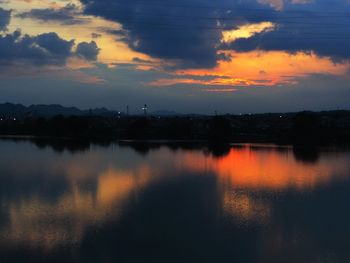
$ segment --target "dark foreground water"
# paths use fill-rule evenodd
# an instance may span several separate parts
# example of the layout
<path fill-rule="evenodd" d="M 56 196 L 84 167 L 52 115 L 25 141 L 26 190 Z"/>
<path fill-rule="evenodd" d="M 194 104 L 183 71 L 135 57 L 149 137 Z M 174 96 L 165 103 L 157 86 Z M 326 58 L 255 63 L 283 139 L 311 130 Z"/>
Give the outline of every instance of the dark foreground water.
<path fill-rule="evenodd" d="M 335 149 L 302 149 L 257 145 L 238 145 L 227 148 L 185 147 L 178 146 L 124 145 L 114 144 L 103 146 L 76 143 L 15 141 L 0 139 L 0 262 L 194 262 L 293 262 L 297 263 L 328 262 L 350 262 L 350 151 Z"/>

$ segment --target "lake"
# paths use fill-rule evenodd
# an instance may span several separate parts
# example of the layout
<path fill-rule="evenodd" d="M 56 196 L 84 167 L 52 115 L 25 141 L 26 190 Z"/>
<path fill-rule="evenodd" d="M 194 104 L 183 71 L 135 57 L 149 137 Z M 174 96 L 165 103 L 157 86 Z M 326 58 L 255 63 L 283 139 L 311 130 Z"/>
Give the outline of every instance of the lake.
<path fill-rule="evenodd" d="M 23 140 L 1 139 L 0 147 L 0 262 L 200 262 L 295 262 L 299 263 L 326 262 L 350 262 L 350 151 L 342 148 L 295 148 L 288 146 L 245 144 L 209 147 L 197 144 L 181 143 L 108 143 L 101 145 L 73 141 Z"/>

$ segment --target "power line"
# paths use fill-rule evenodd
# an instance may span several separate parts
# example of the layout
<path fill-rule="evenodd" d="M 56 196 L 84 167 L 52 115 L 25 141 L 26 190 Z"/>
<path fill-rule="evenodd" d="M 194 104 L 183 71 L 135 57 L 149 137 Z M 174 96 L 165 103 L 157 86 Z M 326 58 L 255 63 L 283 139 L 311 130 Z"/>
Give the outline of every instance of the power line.
<path fill-rule="evenodd" d="M 299 38 L 305 35 L 317 36 L 318 38 L 329 39 L 347 39 L 346 35 L 329 35 L 322 32 L 305 32 L 305 28 L 308 26 L 320 26 L 329 28 L 334 27 L 349 27 L 350 24 L 310 22 L 305 23 L 305 21 L 281 21 L 281 19 L 288 19 L 285 17 L 279 17 L 281 18 L 270 19 L 270 21 L 265 21 L 263 22 L 280 23 L 282 24 L 277 26 L 278 33 L 288 34 L 288 39 L 295 37 Z M 189 31 L 186 29 L 207 30 L 212 30 L 216 31 L 221 30 L 232 30 L 229 25 L 223 26 L 197 26 L 199 25 L 192 26 L 187 24 L 159 23 L 146 23 L 143 21 L 138 21 L 134 19 L 130 21 L 124 19 L 123 24 L 128 23 L 126 30 L 140 29 L 140 26 L 145 27 L 144 29 L 167 30 L 181 30 L 183 36 Z M 70 28 L 83 28 L 97 30 L 102 30 L 106 31 L 111 29 L 100 27 L 96 27 L 84 25 L 64 25 Z M 28 25 L 23 27 L 30 28 L 61 28 L 61 25 L 52 25 L 48 26 L 47 24 L 37 25 Z M 285 24 L 302 25 L 303 27 L 302 31 L 286 29 L 280 26 Z M 229 21 L 233 20 L 237 20 L 237 18 L 218 18 L 201 16 L 203 17 L 192 17 L 195 19 L 205 19 L 210 20 L 219 19 L 225 19 Z M 163 16 L 169 18 L 190 18 L 187 16 Z M 250 26 L 250 29 L 261 29 L 260 25 Z M 74 18 L 80 20 L 87 20 L 91 21 L 91 18 L 86 18 Z M 10 26 L 18 27 L 22 27 L 23 25 L 10 24 Z M 246 19 L 257 19 L 257 17 L 243 17 Z M 141 34 L 140 38 L 147 38 L 147 36 Z M 162 35 L 161 39 L 168 38 Z M 181 38 L 180 36 L 176 36 L 175 39 Z M 160 16 L 154 16 L 151 18 L 156 18 Z M 305 15 L 304 19 L 309 18 Z M 122 29 L 114 29 L 117 30 L 124 30 Z M 210 38 L 206 37 L 204 38 L 208 39 Z"/>
<path fill-rule="evenodd" d="M 308 18 L 312 19 L 317 18 L 337 18 L 341 17 L 350 18 L 350 13 L 334 13 L 319 11 L 315 12 L 298 10 L 300 11 L 293 11 L 292 14 L 297 12 L 297 16 L 286 16 L 284 12 L 277 12 L 273 14 L 269 13 L 265 13 L 260 16 L 267 15 L 269 19 L 273 16 L 276 18 Z M 222 16 L 222 15 L 214 17 L 203 16 L 197 17 L 199 16 L 193 16 L 192 12 L 190 16 L 183 16 L 164 14 L 166 15 L 158 14 L 156 16 L 172 17 L 176 18 L 181 17 L 185 17 L 191 19 L 195 18 L 212 19 L 220 19 L 224 20 L 226 19 L 230 20 L 236 18 L 228 17 L 229 13 L 228 15 L 226 11 L 226 17 Z M 139 15 L 147 15 L 147 11 L 145 14 L 145 10 L 140 11 L 131 10 L 132 16 Z M 97 16 L 101 16 L 97 14 L 86 14 L 78 12 L 73 13 L 68 13 L 68 15 L 72 15 Z M 101 8 L 97 9 L 108 13 L 113 12 L 114 13 L 119 10 L 113 10 L 109 7 L 105 9 Z M 18 8 L 13 11 L 24 10 L 28 11 L 22 13 L 27 13 L 31 10 L 45 10 L 51 8 L 27 9 L 18 9 Z M 269 10 L 253 9 L 248 9 L 254 11 L 263 11 L 265 12 Z M 242 17 L 246 17 L 252 14 L 243 14 Z M 232 15 L 239 16 L 240 14 L 235 13 Z M 150 16 L 154 16 L 154 13 L 149 13 Z M 253 14 L 256 18 L 259 14 Z M 240 7 L 235 9 L 240 10 Z M 57 9 L 58 12 L 61 9 Z M 125 14 L 122 15 L 125 17 Z M 119 3 L 114 3 L 117 4 Z"/>
<path fill-rule="evenodd" d="M 314 36 L 312 39 L 349 39 L 350 37 L 346 35 L 342 34 L 331 34 L 320 32 L 295 31 L 295 30 L 291 31 L 290 29 L 284 30 L 278 29 L 278 31 L 266 31 L 258 32 L 253 36 L 265 35 L 266 34 L 276 32 L 284 35 L 280 36 L 273 36 L 268 39 L 299 39 L 303 37 L 302 39 L 310 39 L 312 38 L 307 38 L 302 36 Z M 212 39 L 218 40 L 221 37 L 213 37 L 205 36 L 199 37 L 195 36 L 191 37 L 186 37 L 185 34 L 192 34 L 192 31 L 184 31 L 184 27 L 168 27 L 170 26 L 154 27 L 151 28 L 158 30 L 180 30 L 184 32 L 182 32 L 181 36 L 171 36 L 163 35 L 158 37 L 150 36 L 146 34 L 139 34 L 139 39 L 148 39 L 152 38 L 157 39 L 188 39 L 192 40 L 197 39 L 202 39 L 204 38 L 209 40 Z M 214 30 L 221 30 L 225 31 L 230 29 L 224 28 L 219 28 L 199 27 L 197 28 L 191 28 L 189 29 Z M 45 26 L 25 26 L 31 28 L 62 28 L 58 25 L 49 27 Z M 101 30 L 101 28 L 87 27 L 83 27 L 89 29 Z M 261 29 L 261 27 L 252 27 L 249 29 Z M 128 28 L 128 30 L 132 30 L 134 28 Z M 128 37 L 126 33 L 126 35 L 120 37 Z M 82 27 L 76 26 L 77 29 Z M 18 25 L 11 25 L 14 26 L 20 26 Z M 251 35 L 249 38 L 253 37 Z"/>
<path fill-rule="evenodd" d="M 157 24 L 134 23 L 133 22 L 134 26 L 129 26 L 125 28 L 106 28 L 98 26 L 96 27 L 91 26 L 73 25 L 64 25 L 70 28 L 77 28 L 82 29 L 80 28 L 88 29 L 104 31 L 108 33 L 108 31 L 118 30 L 125 31 L 126 34 L 128 30 L 139 29 L 143 29 L 142 28 L 146 30 L 150 29 L 159 30 L 180 30 L 184 33 L 188 32 L 188 30 L 193 30 L 195 29 L 200 30 L 217 31 L 222 30 L 220 31 L 225 31 L 238 30 L 241 26 L 234 28 L 227 26 L 219 26 L 215 27 L 203 26 L 195 26 L 179 25 Z M 35 28 L 62 28 L 62 25 L 30 25 L 14 24 L 10 24 L 10 26 L 14 27 Z M 278 27 L 280 25 L 277 25 L 277 32 L 285 32 L 297 34 L 301 34 L 308 33 L 304 30 L 308 27 L 303 26 L 303 29 L 298 29 Z M 249 29 L 254 30 L 259 30 L 263 28 L 258 25 L 250 27 L 248 23 Z M 271 27 L 265 28 L 270 29 L 276 28 L 272 25 Z M 342 24 L 347 27 L 350 26 L 350 24 Z M 312 34 L 316 33 L 313 29 Z M 322 24 L 318 24 L 316 25 L 323 26 Z M 331 27 L 336 25 L 328 25 Z M 322 31 L 318 33 L 324 33 Z M 324 26 L 327 26 L 325 23 Z"/>
<path fill-rule="evenodd" d="M 350 15 L 350 12 L 344 12 L 343 10 L 339 11 L 338 10 L 334 11 L 312 11 L 305 9 L 286 9 L 282 11 L 277 11 L 270 7 L 266 5 L 266 8 L 260 8 L 246 7 L 230 5 L 207 5 L 209 4 L 201 5 L 191 5 L 186 2 L 180 3 L 182 2 L 178 0 L 176 4 L 162 1 L 146 0 L 148 1 L 137 0 L 139 1 L 130 1 L 125 3 L 115 2 L 109 2 L 108 4 L 104 4 L 105 7 L 101 7 L 101 3 L 98 9 L 108 11 L 114 12 L 110 8 L 115 6 L 138 5 L 154 8 L 154 6 L 167 7 L 174 7 L 190 9 L 192 8 L 197 9 L 201 9 L 222 10 L 227 11 L 228 9 L 246 11 L 262 12 L 289 13 L 308 13 L 306 14 L 317 13 L 329 14 L 340 15 L 338 14 Z M 31 7 L 35 6 L 42 7 L 41 5 L 30 4 Z M 45 9 L 50 8 L 50 5 L 46 8 L 42 8 Z M 89 5 L 84 6 L 88 7 Z"/>
<path fill-rule="evenodd" d="M 266 16 L 250 16 L 252 15 L 242 16 L 236 15 L 235 17 L 211 16 L 195 16 L 173 15 L 158 15 L 150 14 L 140 13 L 136 15 L 134 14 L 128 16 L 124 14 L 119 17 L 119 20 L 126 21 L 135 21 L 137 17 L 137 19 L 142 18 L 146 20 L 151 19 L 157 18 L 178 19 L 183 19 L 184 21 L 191 20 L 203 20 L 226 21 L 238 21 L 244 19 L 249 19 L 254 20 L 256 19 L 272 21 L 278 21 L 298 19 L 304 19 L 309 20 L 307 19 L 324 18 L 338 18 L 342 16 L 280 16 L 276 17 Z M 19 14 L 14 16 L 23 19 L 29 18 L 39 20 L 46 20 L 34 15 L 30 16 L 30 15 L 22 17 Z M 72 19 L 84 21 L 83 20 L 91 21 L 93 18 L 89 17 L 92 15 L 86 15 L 86 17 L 72 17 Z M 6 17 L 8 16 L 0 15 L 0 17 Z M 55 21 L 55 19 L 46 19 L 49 20 Z M 344 17 L 350 19 L 350 16 Z M 105 20 L 110 21 L 107 17 Z M 99 16 L 94 16 L 97 17 Z"/>
<path fill-rule="evenodd" d="M 269 16 L 265 17 L 257 16 L 242 16 L 230 17 L 226 17 L 218 16 L 220 17 L 206 16 L 198 16 L 168 15 L 169 14 L 164 15 L 156 14 L 158 15 L 151 14 L 147 17 L 148 14 L 136 12 L 136 18 L 134 12 L 130 17 L 123 15 L 120 17 L 119 21 L 114 21 L 114 22 L 134 24 L 142 23 L 142 25 L 145 25 L 144 21 L 149 22 L 148 18 L 157 19 L 157 18 L 176 19 L 183 19 L 183 21 L 187 21 L 184 19 L 197 20 L 204 20 L 225 21 L 242 22 L 241 19 L 256 20 L 258 19 L 276 23 L 289 24 L 300 24 L 305 25 L 305 21 L 294 21 L 294 19 L 303 19 L 328 18 L 334 18 L 334 16 L 320 16 L 318 11 L 318 16 L 310 15 L 304 15 L 292 17 L 281 16 L 273 17 Z M 344 26 L 348 27 L 350 24 L 340 23 L 335 23 L 323 22 L 325 23 L 317 22 L 306 22 L 306 25 L 333 26 Z M 72 19 L 80 21 L 91 21 L 92 18 L 88 17 L 72 17 Z M 43 19 L 37 18 L 35 16 L 31 17 L 27 17 L 41 21 L 46 21 Z M 350 18 L 350 15 L 346 15 L 346 18 Z M 146 20 L 138 20 L 143 17 Z M 105 11 L 115 11 L 109 9 Z M 166 24 L 171 24 L 172 20 L 170 22 Z M 338 19 L 339 15 L 336 16 Z M 81 29 L 82 25 L 79 26 Z M 113 4 L 118 4 L 117 2 Z M 108 21 L 112 20 L 106 19 Z M 188 26 L 187 24 L 183 26 Z M 46 20 L 50 21 L 50 19 Z M 51 20 L 52 21 L 56 20 Z"/>
<path fill-rule="evenodd" d="M 344 23 L 329 23 L 329 21 L 312 22 L 308 21 L 296 21 L 296 19 L 310 19 L 310 17 L 302 17 L 295 18 L 289 17 L 263 17 L 251 16 L 228 18 L 200 16 L 202 17 L 194 16 L 194 17 L 175 15 L 169 16 L 165 15 L 161 16 L 157 15 L 153 15 L 149 17 L 149 18 L 157 20 L 157 19 L 162 18 L 173 19 L 177 22 L 189 22 L 185 19 L 196 20 L 212 20 L 216 22 L 232 21 L 232 23 L 236 22 L 235 25 L 242 25 L 252 23 L 270 22 L 273 23 L 302 25 L 305 26 L 311 25 L 322 26 L 326 26 L 349 27 L 350 24 Z M 136 25 L 141 24 L 145 26 L 148 25 L 152 26 L 157 25 L 161 25 L 184 26 L 188 27 L 189 25 L 174 24 L 172 20 L 167 23 L 150 23 L 147 16 L 143 17 L 141 16 L 137 17 L 133 16 L 128 18 L 124 16 L 118 20 L 114 21 L 107 19 L 105 20 L 123 24 L 127 23 L 132 25 Z M 35 20 L 42 21 L 61 22 L 62 25 L 64 21 L 50 19 L 41 19 L 34 16 L 32 17 L 27 17 Z M 79 17 L 75 18 L 72 18 L 72 20 L 79 21 L 84 21 L 91 22 L 92 18 L 86 17 Z M 86 26 L 82 24 L 79 25 L 73 24 L 81 28 Z M 216 25 L 215 29 L 220 29 L 220 27 Z M 246 20 L 253 20 L 251 21 L 244 21 Z M 68 23 L 71 20 L 67 20 Z M 261 20 L 259 21 L 253 21 L 255 20 Z M 41 25 L 37 25 L 37 27 Z"/>

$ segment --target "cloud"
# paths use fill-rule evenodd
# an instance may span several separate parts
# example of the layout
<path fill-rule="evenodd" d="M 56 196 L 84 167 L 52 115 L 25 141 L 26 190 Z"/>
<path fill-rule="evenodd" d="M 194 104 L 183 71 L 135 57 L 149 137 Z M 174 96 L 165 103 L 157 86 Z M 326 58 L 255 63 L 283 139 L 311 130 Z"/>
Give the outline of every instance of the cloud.
<path fill-rule="evenodd" d="M 181 5 L 171 6 L 175 3 L 170 0 L 149 4 L 135 0 L 132 0 L 127 2 L 119 0 L 115 1 L 105 0 L 80 0 L 84 5 L 84 14 L 99 16 L 112 21 L 122 23 L 123 31 L 118 30 L 118 36 L 122 31 L 125 36 L 125 40 L 131 49 L 138 52 L 144 53 L 155 58 L 159 58 L 173 61 L 177 67 L 189 68 L 212 67 L 216 65 L 218 58 L 216 50 L 216 45 L 220 43 L 221 35 L 221 30 L 216 21 L 215 17 L 219 17 L 223 14 L 218 14 L 215 9 L 205 8 L 211 1 L 203 1 L 199 2 L 194 0 L 188 1 L 188 5 L 195 5 L 197 8 L 185 8 Z M 211 17 L 215 19 L 200 19 L 195 17 Z M 218 4 L 228 3 L 228 0 L 221 0 Z"/>
<path fill-rule="evenodd" d="M 3 101 L 15 101 L 28 104 L 39 103 L 58 103 L 66 105 L 74 105 L 85 108 L 98 107 L 102 105 L 111 109 L 124 109 L 127 103 L 130 107 L 131 112 L 137 112 L 146 102 L 153 110 L 167 109 L 185 113 L 205 113 L 212 114 L 216 109 L 219 113 L 280 112 L 307 110 L 323 110 L 341 108 L 349 109 L 350 88 L 348 84 L 350 80 L 349 76 L 315 74 L 301 77 L 295 81 L 299 84 L 286 85 L 282 88 L 260 87 L 236 87 L 189 85 L 180 84 L 172 87 L 152 87 L 140 84 L 140 80 L 148 83 L 153 80 L 167 77 L 166 73 L 154 71 L 141 71 L 125 66 L 112 67 L 108 68 L 105 64 L 97 67 L 82 70 L 86 74 L 103 79 L 105 82 L 89 84 L 81 84 L 85 80 L 85 76 L 78 77 L 81 81 L 71 77 L 66 78 L 64 71 L 49 71 L 56 76 L 43 77 L 38 74 L 32 75 L 22 75 L 18 79 L 18 71 L 14 72 L 12 78 L 4 74 L 0 74 L 0 88 Z M 218 92 L 209 92 L 208 89 L 218 89 Z M 237 89 L 234 93 L 226 89 Z M 224 88 L 226 92 L 222 93 Z"/>
<path fill-rule="evenodd" d="M 50 54 L 55 57 L 64 58 L 66 58 L 71 55 L 72 46 L 74 45 L 74 40 L 67 41 L 63 39 L 60 38 L 57 34 L 58 33 L 50 32 L 52 33 L 47 33 L 39 35 L 34 38 L 35 42 L 35 44 L 39 45 L 39 47 L 43 48 Z"/>
<path fill-rule="evenodd" d="M 280 85 L 295 85 L 298 78 L 304 77 L 310 75 L 316 74 L 333 75 L 339 76 L 346 75 L 350 67 L 350 63 L 340 64 L 334 64 L 330 59 L 319 57 L 314 54 L 307 54 L 300 52 L 294 54 L 290 54 L 286 52 L 279 51 L 261 52 L 254 51 L 243 53 L 235 53 L 227 51 L 233 59 L 230 61 L 220 61 L 217 67 L 210 69 L 178 70 L 171 76 L 147 83 L 150 86 L 172 86 L 180 84 L 195 84 L 203 86 L 217 86 L 238 87 L 249 86 L 266 87 Z"/>
<path fill-rule="evenodd" d="M 0 31 L 2 31 L 6 30 L 8 25 L 9 25 L 11 17 L 12 10 L 11 12 L 11 10 L 7 10 L 0 8 Z"/>
<path fill-rule="evenodd" d="M 65 65 L 68 58 L 73 57 L 78 55 L 87 60 L 92 60 L 96 58 L 99 50 L 95 42 L 87 43 L 83 42 L 78 44 L 76 52 L 73 51 L 75 40 L 66 40 L 61 38 L 54 32 L 46 33 L 35 36 L 23 35 L 18 29 L 17 31 L 0 36 L 0 65 L 4 66 L 14 64 L 28 64 L 36 66 L 52 65 L 61 66 Z"/>
<path fill-rule="evenodd" d="M 60 65 L 65 64 L 66 59 L 71 55 L 71 50 L 74 44 L 73 40 L 69 41 L 63 40 L 55 33 L 47 33 L 36 36 L 22 35 L 20 31 L 16 31 L 14 32 L 0 37 L 0 64 L 4 65 L 16 62 L 23 62 L 38 65 L 45 65 L 49 64 Z"/>
<path fill-rule="evenodd" d="M 76 54 L 80 57 L 81 57 L 89 61 L 93 61 L 97 59 L 98 53 L 99 55 L 100 50 L 97 45 L 95 41 L 91 41 L 90 43 L 84 42 L 79 43 L 76 50 Z"/>
<path fill-rule="evenodd" d="M 329 56 L 335 59 L 345 59 L 350 58 L 350 40 L 347 36 L 349 23 L 345 11 L 350 9 L 348 3 L 344 0 L 333 0 L 331 6 L 328 0 L 311 1 L 307 0 L 219 0 L 214 3 L 208 0 L 199 1 L 190 0 L 183 4 L 168 0 L 159 2 L 145 3 L 144 1 L 132 0 L 126 2 L 121 0 L 80 0 L 83 6 L 85 14 L 101 17 L 122 24 L 122 31 L 118 30 L 118 34 L 125 31 L 123 39 L 132 50 L 146 54 L 152 57 L 166 60 L 173 63 L 178 68 L 214 68 L 221 59 L 218 52 L 222 49 L 241 51 L 250 51 L 259 49 L 293 52 L 303 51 L 308 52 L 313 51 L 321 56 Z M 235 41 L 230 45 L 222 43 L 222 32 L 236 32 L 244 26 L 256 25 L 264 22 L 274 24 L 273 30 L 251 30 L 251 34 L 245 38 L 231 39 Z M 338 11 L 344 9 L 344 14 Z"/>
<path fill-rule="evenodd" d="M 318 25 L 313 25 L 311 21 L 316 21 L 311 19 L 305 18 L 288 24 L 280 24 L 275 30 L 267 32 L 263 34 L 257 34 L 249 38 L 241 38 L 236 40 L 226 47 L 226 49 L 244 52 L 256 50 L 275 51 L 286 51 L 292 53 L 300 51 L 307 52 L 314 52 L 320 56 L 331 57 L 334 61 L 350 59 L 350 39 L 348 36 L 348 28 L 343 26 L 337 27 L 331 26 L 337 23 L 341 23 L 339 20 L 335 19 L 331 21 L 316 22 Z M 309 18 L 313 16 L 311 13 Z"/>
<path fill-rule="evenodd" d="M 256 34 L 248 38 L 241 38 L 224 48 L 230 50 L 234 50 L 242 52 L 246 52 L 254 50 L 277 51 L 286 51 L 292 53 L 301 51 L 306 52 L 313 52 L 320 56 L 330 57 L 335 61 L 350 60 L 350 50 L 349 25 L 349 21 L 347 13 L 350 7 L 344 0 L 333 0 L 331 6 L 328 1 L 324 0 L 314 1 L 312 4 L 304 5 L 312 1 L 294 0 L 290 4 L 304 4 L 303 9 L 297 11 L 290 8 L 285 11 L 277 12 L 272 21 L 276 26 L 274 29 L 262 34 Z M 344 10 L 343 12 L 338 10 Z"/>
<path fill-rule="evenodd" d="M 78 24 L 82 24 L 88 22 L 88 18 L 79 18 L 80 12 L 75 4 L 70 3 L 65 6 L 61 8 L 55 8 L 37 9 L 33 9 L 27 12 L 23 12 L 15 16 L 23 19 L 27 18 L 36 19 L 45 22 L 51 22 L 49 21 L 58 22 L 67 25 Z"/>
<path fill-rule="evenodd" d="M 227 43 L 231 43 L 238 39 L 242 39 L 242 38 L 246 39 L 263 32 L 268 32 L 274 30 L 275 26 L 273 23 L 269 22 L 262 22 L 260 23 L 244 25 L 240 26 L 238 29 L 223 31 L 222 34 L 222 42 Z"/>

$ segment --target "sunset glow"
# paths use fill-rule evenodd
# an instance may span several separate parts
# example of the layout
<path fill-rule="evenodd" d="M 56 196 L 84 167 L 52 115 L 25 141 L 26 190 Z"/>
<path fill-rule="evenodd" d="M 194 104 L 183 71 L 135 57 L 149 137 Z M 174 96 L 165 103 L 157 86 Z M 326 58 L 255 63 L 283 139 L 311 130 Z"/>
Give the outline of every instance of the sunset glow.
<path fill-rule="evenodd" d="M 350 255 L 347 246 L 350 233 L 350 102 L 350 0 L 17 0 L 0 0 L 0 263 L 49 263 L 53 262 L 72 263 L 188 263 L 206 262 L 281 263 L 350 262 Z"/>
<path fill-rule="evenodd" d="M 134 1 L 127 3 L 120 1 L 110 4 L 110 0 L 77 0 L 67 1 L 16 0 L 1 2 L 0 15 L 4 18 L 0 24 L 0 34 L 5 50 L 23 50 L 1 54 L 7 61 L 1 63 L 0 87 L 12 87 L 3 91 L 4 100 L 13 100 L 14 92 L 19 95 L 18 102 L 29 100 L 33 103 L 39 103 L 40 99 L 35 94 L 40 93 L 51 103 L 69 104 L 65 97 L 52 95 L 60 92 L 59 86 L 64 86 L 68 97 L 78 97 L 77 106 L 86 108 L 93 107 L 107 107 L 119 110 L 125 107 L 125 100 L 134 108 L 139 108 L 138 102 L 134 101 L 134 94 L 153 105 L 155 109 L 178 109 L 182 104 L 185 111 L 194 107 L 195 112 L 207 113 L 206 105 L 210 102 L 223 111 L 240 111 L 238 104 L 245 99 L 253 106 L 252 112 L 267 111 L 269 107 L 254 102 L 258 100 L 270 100 L 275 92 L 269 90 L 263 93 L 249 91 L 262 87 L 276 87 L 281 90 L 281 99 L 294 98 L 324 90 L 328 87 L 330 104 L 335 107 L 342 106 L 338 102 L 347 86 L 350 68 L 347 33 L 346 21 L 342 20 L 342 14 L 329 20 L 332 10 L 348 10 L 349 4 L 344 0 L 331 7 L 314 1 L 280 0 L 269 0 L 235 1 L 228 3 L 221 1 L 212 6 L 202 3 L 180 5 L 176 2 L 160 4 L 157 8 Z M 301 105 L 295 105 L 295 110 L 319 108 L 323 106 L 307 95 Z M 34 88 L 29 88 L 26 97 L 19 91 L 20 87 L 28 83 L 28 79 L 32 79 Z M 56 82 L 53 93 L 46 89 L 43 82 Z M 235 103 L 220 103 L 227 97 Z M 51 38 L 48 45 L 42 41 L 47 38 Z M 99 94 L 101 100 L 95 100 L 94 94 Z M 329 88 L 337 80 L 337 86 L 333 89 Z M 23 79 L 14 78 L 19 72 Z M 184 94 L 188 98 L 185 102 L 181 99 Z M 246 91 L 250 92 L 249 96 L 242 95 Z M 218 99 L 211 101 L 214 94 Z M 31 53 L 34 46 L 38 49 Z M 58 71 L 61 78 L 56 78 Z M 312 80 L 312 85 L 307 84 Z"/>
<path fill-rule="evenodd" d="M 305 77 L 309 74 L 324 74 L 341 75 L 346 74 L 350 68 L 350 64 L 341 64 L 333 62 L 330 58 L 325 58 L 319 57 L 315 54 L 308 54 L 300 52 L 295 54 L 290 54 L 283 52 L 267 52 L 253 51 L 255 52 L 243 53 L 224 52 L 222 53 L 232 58 L 230 61 L 220 61 L 218 66 L 213 69 L 203 70 L 181 70 L 176 73 L 179 77 L 194 76 L 212 76 L 212 80 L 200 80 L 188 78 L 185 79 L 181 78 L 161 79 L 148 84 L 155 86 L 168 86 L 178 84 L 198 84 L 210 86 L 214 85 L 223 86 L 273 86 L 285 84 L 295 84 L 298 77 Z"/>

